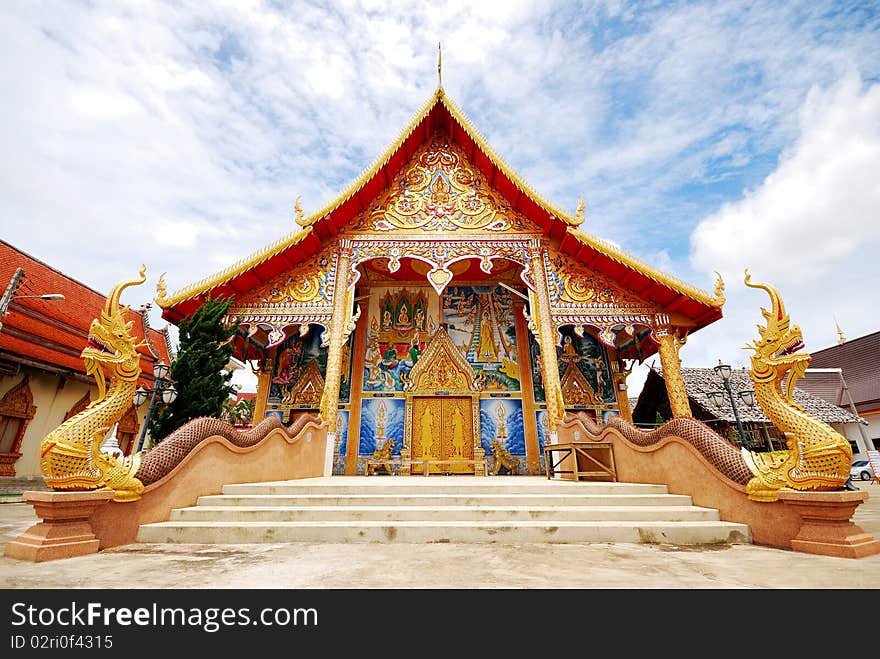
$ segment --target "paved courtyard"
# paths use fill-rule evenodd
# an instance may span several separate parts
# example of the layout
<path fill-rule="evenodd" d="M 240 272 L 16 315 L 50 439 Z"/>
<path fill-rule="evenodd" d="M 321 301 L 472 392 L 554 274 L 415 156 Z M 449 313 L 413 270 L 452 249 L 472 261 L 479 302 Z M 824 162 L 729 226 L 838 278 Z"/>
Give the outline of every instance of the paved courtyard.
<path fill-rule="evenodd" d="M 754 545 L 688 546 L 625 544 L 530 544 L 508 545 L 439 543 L 435 544 L 355 543 L 349 544 L 281 543 L 237 545 L 138 544 L 101 551 L 94 555 L 37 564 L 0 557 L 0 584 L 6 589 L 147 588 L 293 588 L 298 589 L 441 588 L 714 589 L 880 589 L 880 555 L 859 559 L 824 557 Z M 0 547 L 38 521 L 28 503 L 0 503 Z M 869 500 L 858 508 L 854 520 L 865 532 L 880 538 L 880 485 L 856 483 L 870 494 Z"/>

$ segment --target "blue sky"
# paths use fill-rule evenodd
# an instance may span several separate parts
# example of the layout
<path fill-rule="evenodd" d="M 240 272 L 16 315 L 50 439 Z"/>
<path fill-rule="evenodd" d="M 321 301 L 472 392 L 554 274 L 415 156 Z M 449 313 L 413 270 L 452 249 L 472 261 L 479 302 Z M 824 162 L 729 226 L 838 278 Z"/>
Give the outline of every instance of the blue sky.
<path fill-rule="evenodd" d="M 746 366 L 749 354 L 740 347 L 755 337 L 762 295 L 742 285 L 743 269 L 779 288 L 810 349 L 836 343 L 835 317 L 849 339 L 877 330 L 880 276 L 873 260 L 880 246 L 880 2 L 338 2 L 76 2 L 19 0 L 0 3 L 0 74 L 5 100 L 0 106 L 0 134 L 6 155 L 0 163 L 0 234 L 6 241 L 103 292 L 147 264 L 148 283 L 124 301 L 136 306 L 151 299 L 162 271 L 174 291 L 238 260 L 294 229 L 293 204 L 298 195 L 307 214 L 332 200 L 386 148 L 436 87 L 437 42 L 443 42 L 443 87 L 495 148 L 541 195 L 573 213 L 581 195 L 587 207 L 584 229 L 701 288 L 711 290 L 716 269 L 728 283 L 724 319 L 693 335 L 682 352 L 684 366 L 707 366 L 719 359 Z"/>

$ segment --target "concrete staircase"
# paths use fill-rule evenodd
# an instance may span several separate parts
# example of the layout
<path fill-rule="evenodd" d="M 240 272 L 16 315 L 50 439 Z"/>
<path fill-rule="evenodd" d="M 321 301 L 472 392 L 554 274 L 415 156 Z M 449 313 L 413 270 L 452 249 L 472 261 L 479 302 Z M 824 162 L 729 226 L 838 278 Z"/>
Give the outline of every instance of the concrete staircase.
<path fill-rule="evenodd" d="M 169 521 L 141 525 L 137 539 L 144 543 L 185 543 L 218 544 L 307 542 L 326 543 L 370 542 L 531 543 L 663 543 L 683 545 L 752 543 L 748 525 L 721 521 L 717 510 L 694 506 L 689 496 L 669 494 L 665 485 L 594 482 L 550 481 L 543 477 L 511 476 L 485 477 L 463 476 L 375 476 L 318 478 L 269 483 L 226 485 L 221 495 L 201 496 L 195 506 L 173 510 Z"/>

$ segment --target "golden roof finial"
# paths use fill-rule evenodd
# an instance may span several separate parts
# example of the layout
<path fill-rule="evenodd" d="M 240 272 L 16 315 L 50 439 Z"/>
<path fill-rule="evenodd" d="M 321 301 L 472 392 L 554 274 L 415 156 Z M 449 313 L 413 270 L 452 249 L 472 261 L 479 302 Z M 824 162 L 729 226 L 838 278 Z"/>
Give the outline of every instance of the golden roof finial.
<path fill-rule="evenodd" d="M 835 316 L 834 318 L 836 327 L 839 338 L 838 345 L 845 343 L 846 339 L 842 330 Z"/>
<path fill-rule="evenodd" d="M 297 196 L 294 207 L 295 215 L 295 221 L 301 226 L 303 226 L 304 212 L 301 205 L 301 196 Z"/>
<path fill-rule="evenodd" d="M 441 43 L 438 42 L 438 58 L 437 62 L 438 84 L 438 89 L 442 87 L 442 54 Z"/>
<path fill-rule="evenodd" d="M 724 294 L 725 286 L 723 279 L 721 275 L 718 271 L 715 271 L 716 278 L 714 291 L 714 295 L 716 302 L 717 306 L 722 306 L 726 302 L 726 298 Z"/>
<path fill-rule="evenodd" d="M 167 299 L 167 289 L 165 281 L 165 271 L 160 276 L 158 280 L 156 288 L 157 294 L 154 299 L 159 306 L 163 306 L 164 303 Z"/>
<path fill-rule="evenodd" d="M 584 217 L 585 205 L 584 198 L 580 196 L 579 200 L 578 207 L 577 205 L 575 216 L 579 224 L 584 222 Z"/>

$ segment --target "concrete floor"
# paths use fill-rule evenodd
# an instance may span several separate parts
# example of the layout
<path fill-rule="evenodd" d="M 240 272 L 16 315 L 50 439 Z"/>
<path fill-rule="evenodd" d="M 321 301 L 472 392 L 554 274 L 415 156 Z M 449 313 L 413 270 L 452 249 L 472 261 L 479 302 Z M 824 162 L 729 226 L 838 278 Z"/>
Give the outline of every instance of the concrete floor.
<path fill-rule="evenodd" d="M 666 545 L 615 544 L 540 544 L 500 545 L 478 544 L 295 544 L 212 545 L 138 544 L 103 551 L 94 555 L 38 564 L 0 557 L 0 585 L 7 589 L 143 588 L 148 589 L 266 588 L 270 589 L 407 588 L 532 589 L 536 588 L 619 589 L 880 589 L 880 555 L 859 559 L 832 558 L 751 545 L 685 547 Z M 1 503 L 0 508 L 0 547 L 38 521 L 27 503 Z M 880 539 L 880 485 L 857 483 L 871 498 L 857 509 L 853 522 Z"/>

